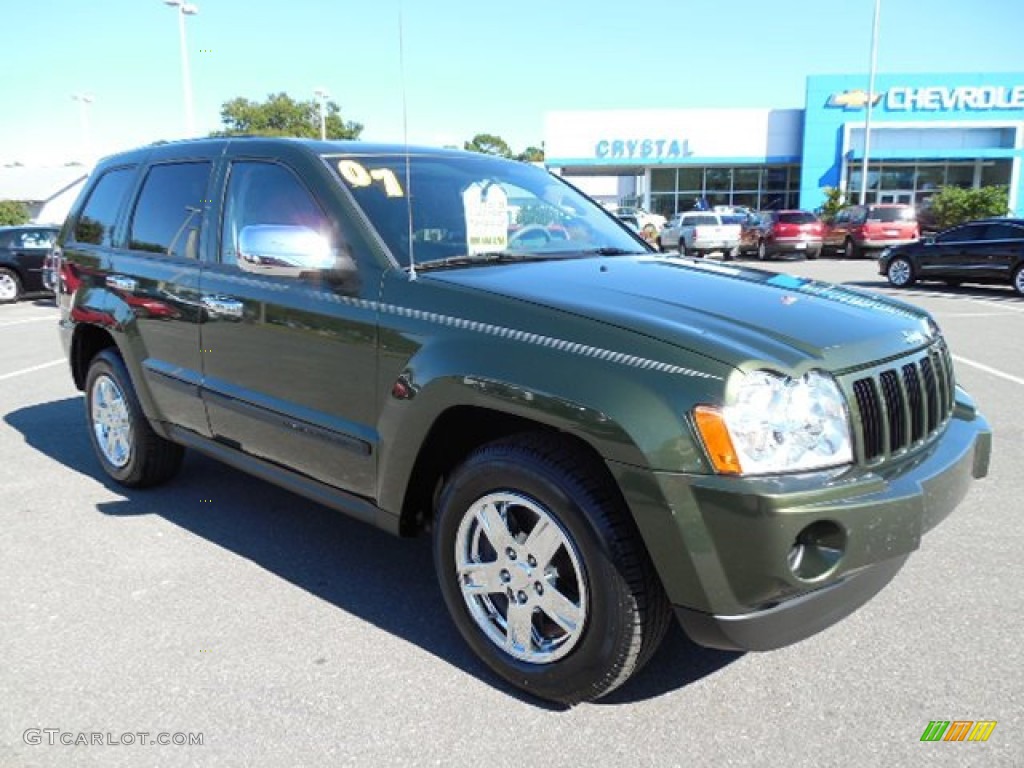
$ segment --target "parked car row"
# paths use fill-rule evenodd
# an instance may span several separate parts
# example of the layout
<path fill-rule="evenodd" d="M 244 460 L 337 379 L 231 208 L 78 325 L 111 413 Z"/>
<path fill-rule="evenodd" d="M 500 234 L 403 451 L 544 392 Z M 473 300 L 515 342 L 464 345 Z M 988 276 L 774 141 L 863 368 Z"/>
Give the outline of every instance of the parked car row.
<path fill-rule="evenodd" d="M 746 209 L 703 211 L 690 211 L 676 214 L 658 236 L 656 241 L 661 250 L 691 251 L 700 256 L 709 250 L 680 237 L 687 225 L 699 221 L 710 226 L 712 218 L 720 226 L 737 225 L 740 231 L 735 242 L 721 237 L 713 238 L 717 247 L 728 259 L 741 254 L 755 254 L 762 260 L 784 256 L 802 256 L 813 260 L 826 251 L 836 252 L 848 258 L 858 258 L 883 249 L 916 241 L 920 235 L 913 206 L 895 204 L 849 205 L 840 211 L 833 221 L 825 223 L 812 212 L 801 210 L 775 210 L 756 212 Z"/>

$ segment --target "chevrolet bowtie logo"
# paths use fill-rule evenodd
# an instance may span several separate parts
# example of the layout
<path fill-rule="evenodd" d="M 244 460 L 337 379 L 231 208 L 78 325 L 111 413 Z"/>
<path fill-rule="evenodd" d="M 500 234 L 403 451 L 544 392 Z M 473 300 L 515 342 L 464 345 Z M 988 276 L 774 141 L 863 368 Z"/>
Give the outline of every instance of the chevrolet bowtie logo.
<path fill-rule="evenodd" d="M 842 108 L 852 110 L 861 109 L 865 108 L 869 101 L 869 97 L 866 91 L 859 89 L 855 89 L 833 94 L 829 99 L 826 106 L 833 108 Z M 880 93 L 875 93 L 872 102 L 873 106 L 878 104 L 884 94 Z"/>

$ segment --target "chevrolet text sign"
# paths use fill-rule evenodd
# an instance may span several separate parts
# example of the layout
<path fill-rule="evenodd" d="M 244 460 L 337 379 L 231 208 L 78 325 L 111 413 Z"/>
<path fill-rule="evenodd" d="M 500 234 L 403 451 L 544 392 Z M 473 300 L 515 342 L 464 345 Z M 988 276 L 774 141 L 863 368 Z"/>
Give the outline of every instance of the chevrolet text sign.
<path fill-rule="evenodd" d="M 955 87 L 939 86 L 912 88 L 904 87 L 890 88 L 886 96 L 886 108 L 891 111 L 925 110 L 932 111 L 1024 109 L 1024 85 L 1009 86 L 965 86 Z"/>

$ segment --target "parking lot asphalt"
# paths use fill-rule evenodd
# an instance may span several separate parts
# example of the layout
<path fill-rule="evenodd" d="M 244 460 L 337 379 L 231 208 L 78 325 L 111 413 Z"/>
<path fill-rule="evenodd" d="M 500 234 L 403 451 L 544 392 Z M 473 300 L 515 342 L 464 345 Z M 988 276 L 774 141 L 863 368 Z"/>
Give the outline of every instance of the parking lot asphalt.
<path fill-rule="evenodd" d="M 660 652 L 633 681 L 603 701 L 562 710 L 522 696 L 496 680 L 467 650 L 448 619 L 434 576 L 427 539 L 398 540 L 203 457 L 189 454 L 179 478 L 159 489 L 132 492 L 106 481 L 90 449 L 81 401 L 63 361 L 52 300 L 40 299 L 0 309 L 0 766 L 317 766 L 321 765 L 798 766 L 1024 765 L 1024 568 L 1024 428 L 1018 411 L 1024 394 L 1024 301 L 1005 288 L 925 286 L 898 292 L 888 288 L 870 261 L 821 260 L 771 263 L 768 268 L 897 295 L 932 311 L 950 342 L 959 382 L 975 397 L 995 430 L 992 470 L 951 517 L 931 533 L 892 584 L 857 613 L 817 636 L 775 652 L 741 655 L 696 648 L 674 627 Z M 986 743 L 920 742 L 931 720 L 995 720 L 998 724 Z M 145 745 L 160 734 L 202 734 L 202 745 Z M 61 744 L 95 738 L 103 744 Z"/>

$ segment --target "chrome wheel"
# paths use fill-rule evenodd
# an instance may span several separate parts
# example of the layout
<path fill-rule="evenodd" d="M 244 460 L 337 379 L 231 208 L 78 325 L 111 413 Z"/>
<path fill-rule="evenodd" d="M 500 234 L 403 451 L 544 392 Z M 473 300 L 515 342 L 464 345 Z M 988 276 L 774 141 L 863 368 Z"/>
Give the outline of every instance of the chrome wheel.
<path fill-rule="evenodd" d="M 757 251 L 757 255 L 759 260 L 763 261 L 767 259 L 767 250 L 764 241 L 759 241 Z"/>
<path fill-rule="evenodd" d="M 1013 286 L 1017 293 L 1024 296 L 1024 266 L 1018 268 L 1014 276 L 1013 282 Z"/>
<path fill-rule="evenodd" d="M 909 262 L 901 258 L 897 258 L 890 263 L 887 272 L 888 279 L 893 286 L 902 287 L 909 285 L 912 280 L 912 270 Z"/>
<path fill-rule="evenodd" d="M 17 299 L 19 292 L 19 287 L 16 276 L 5 270 L 0 272 L 0 302 L 11 302 Z"/>
<path fill-rule="evenodd" d="M 544 507 L 530 498 L 514 493 L 490 493 L 474 502 L 463 516 L 455 538 L 455 564 L 460 589 L 473 620 L 491 642 L 514 658 L 534 664 L 547 664 L 562 658 L 576 646 L 582 635 L 587 621 L 587 587 L 578 552 L 562 527 Z"/>
<path fill-rule="evenodd" d="M 132 428 L 129 409 L 125 396 L 115 380 L 106 374 L 102 374 L 95 379 L 90 395 L 92 427 L 96 438 L 96 443 L 107 462 L 119 469 L 127 465 L 132 455 Z"/>

